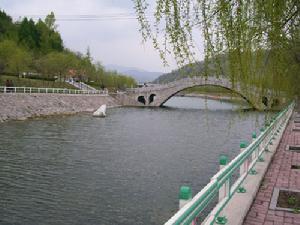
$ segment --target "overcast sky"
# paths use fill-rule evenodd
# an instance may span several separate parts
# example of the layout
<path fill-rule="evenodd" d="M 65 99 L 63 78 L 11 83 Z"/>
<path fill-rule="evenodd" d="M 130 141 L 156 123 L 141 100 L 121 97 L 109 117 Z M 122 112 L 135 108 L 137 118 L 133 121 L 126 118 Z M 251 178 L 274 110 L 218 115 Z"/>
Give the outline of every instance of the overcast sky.
<path fill-rule="evenodd" d="M 128 14 L 134 14 L 133 4 L 131 0 L 0 0 L 0 8 L 5 11 L 15 19 L 25 16 L 36 15 L 46 15 L 53 11 L 58 19 L 56 23 L 64 41 L 64 45 L 68 48 L 85 53 L 88 46 L 94 59 L 105 65 L 112 64 L 124 66 L 135 67 L 151 71 L 157 71 L 168 72 L 177 67 L 172 59 L 170 62 L 170 67 L 164 67 L 157 52 L 155 51 L 150 43 L 143 45 L 141 42 L 141 36 L 138 31 L 139 27 L 137 21 L 130 16 L 128 20 Z M 68 18 L 68 15 L 89 15 L 106 16 L 100 20 L 78 21 L 65 21 L 60 19 Z M 107 18 L 107 16 L 114 16 L 114 18 Z"/>

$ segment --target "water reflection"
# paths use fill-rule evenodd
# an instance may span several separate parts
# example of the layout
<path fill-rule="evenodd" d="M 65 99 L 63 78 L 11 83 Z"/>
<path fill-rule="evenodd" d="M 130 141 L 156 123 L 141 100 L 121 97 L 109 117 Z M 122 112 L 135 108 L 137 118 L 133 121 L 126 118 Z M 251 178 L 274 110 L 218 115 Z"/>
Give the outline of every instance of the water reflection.
<path fill-rule="evenodd" d="M 238 152 L 239 141 L 250 140 L 252 131 L 258 130 L 264 119 L 265 114 L 253 111 L 243 112 L 236 110 L 232 104 L 207 101 L 208 109 L 204 110 L 203 100 L 192 98 L 183 99 L 174 97 L 167 103 L 167 108 L 117 108 L 109 110 L 106 119 L 93 118 L 89 115 L 80 115 L 65 117 L 54 117 L 18 122 L 3 123 L 0 127 L 0 224 L 40 224 L 77 224 L 161 224 L 178 209 L 178 190 L 181 185 L 190 185 L 195 193 L 201 189 L 218 169 L 218 158 L 220 154 L 227 154 L 232 159 Z"/>
<path fill-rule="evenodd" d="M 220 110 L 232 110 L 245 109 L 252 108 L 246 103 L 248 102 L 241 101 L 240 103 L 236 103 L 227 101 L 219 100 L 211 100 L 203 98 L 195 97 L 173 97 L 167 101 L 164 105 L 164 106 L 173 108 L 194 109 L 200 109 L 205 110 L 203 109 L 215 111 Z"/>

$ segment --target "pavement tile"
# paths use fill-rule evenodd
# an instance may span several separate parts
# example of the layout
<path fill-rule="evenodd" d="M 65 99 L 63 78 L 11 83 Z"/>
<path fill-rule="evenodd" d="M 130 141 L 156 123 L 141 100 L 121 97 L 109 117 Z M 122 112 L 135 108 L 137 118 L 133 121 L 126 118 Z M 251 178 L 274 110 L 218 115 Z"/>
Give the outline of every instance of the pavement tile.
<path fill-rule="evenodd" d="M 295 214 L 290 212 L 286 212 L 277 210 L 273 210 L 269 209 L 269 206 L 273 192 L 274 187 L 281 188 L 296 189 L 300 190 L 300 171 L 294 170 L 291 169 L 291 165 L 300 165 L 300 153 L 287 151 L 286 148 L 287 145 L 300 145 L 300 134 L 291 130 L 294 125 L 293 121 L 294 113 L 283 135 L 263 180 L 263 184 L 260 188 L 254 200 L 244 221 L 244 225 L 260 224 L 265 225 L 300 225 L 300 214 Z M 299 108 L 300 110 L 300 103 Z"/>

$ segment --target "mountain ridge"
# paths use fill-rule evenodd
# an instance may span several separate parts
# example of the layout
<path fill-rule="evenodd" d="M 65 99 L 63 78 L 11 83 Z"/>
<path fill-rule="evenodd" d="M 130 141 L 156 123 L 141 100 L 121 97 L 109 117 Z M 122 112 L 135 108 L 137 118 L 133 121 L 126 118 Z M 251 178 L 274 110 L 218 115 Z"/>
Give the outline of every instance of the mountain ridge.
<path fill-rule="evenodd" d="M 168 73 L 165 73 L 153 80 L 153 83 L 161 84 L 171 82 L 176 80 L 179 79 L 192 76 L 200 76 L 204 71 L 204 62 L 202 61 L 197 61 L 197 62 L 186 65 L 178 69 L 176 69 Z"/>
<path fill-rule="evenodd" d="M 129 75 L 135 78 L 138 82 L 142 83 L 147 82 L 151 82 L 156 79 L 163 74 L 163 72 L 147 71 L 146 70 L 134 67 L 129 67 L 111 64 L 107 64 L 109 65 L 105 65 L 105 68 L 109 70 L 113 70 L 123 74 Z"/>

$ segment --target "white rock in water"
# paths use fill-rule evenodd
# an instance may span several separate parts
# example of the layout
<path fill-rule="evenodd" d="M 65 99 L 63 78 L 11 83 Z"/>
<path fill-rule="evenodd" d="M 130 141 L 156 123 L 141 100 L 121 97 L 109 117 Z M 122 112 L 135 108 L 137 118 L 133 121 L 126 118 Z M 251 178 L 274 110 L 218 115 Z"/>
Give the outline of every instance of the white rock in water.
<path fill-rule="evenodd" d="M 104 104 L 105 105 L 101 105 L 93 114 L 93 116 L 98 117 L 105 117 L 106 115 L 106 105 Z"/>

